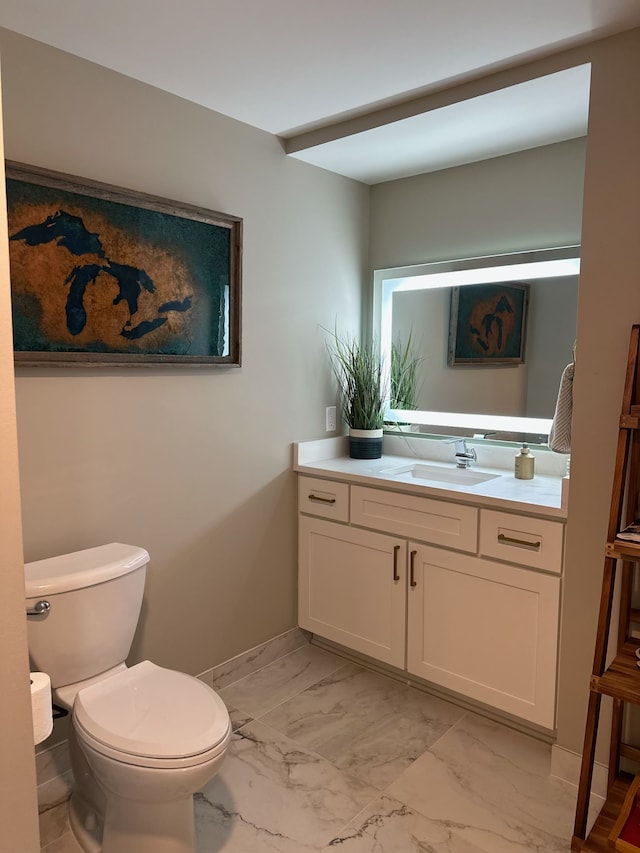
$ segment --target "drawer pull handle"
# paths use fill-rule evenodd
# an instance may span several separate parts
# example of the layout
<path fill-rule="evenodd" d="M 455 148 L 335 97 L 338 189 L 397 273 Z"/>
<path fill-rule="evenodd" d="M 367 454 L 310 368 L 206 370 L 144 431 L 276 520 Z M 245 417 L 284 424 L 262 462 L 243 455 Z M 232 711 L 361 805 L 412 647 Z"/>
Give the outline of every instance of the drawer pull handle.
<path fill-rule="evenodd" d="M 504 534 L 500 533 L 497 538 L 499 543 L 506 544 L 513 544 L 527 547 L 538 550 L 541 546 L 541 541 L 533 542 L 528 541 L 508 536 Z"/>
<path fill-rule="evenodd" d="M 410 587 L 416 587 L 417 583 L 415 579 L 415 572 L 414 574 L 415 566 L 415 557 L 418 552 L 414 550 L 410 552 Z"/>
<path fill-rule="evenodd" d="M 317 495 L 312 493 L 307 496 L 310 501 L 324 503 L 332 505 L 336 503 L 336 498 L 328 498 Z"/>
<path fill-rule="evenodd" d="M 398 555 L 401 546 L 398 545 L 394 546 L 393 567 L 393 578 L 394 582 L 400 581 L 400 576 L 399 576 L 397 567 L 398 565 Z"/>

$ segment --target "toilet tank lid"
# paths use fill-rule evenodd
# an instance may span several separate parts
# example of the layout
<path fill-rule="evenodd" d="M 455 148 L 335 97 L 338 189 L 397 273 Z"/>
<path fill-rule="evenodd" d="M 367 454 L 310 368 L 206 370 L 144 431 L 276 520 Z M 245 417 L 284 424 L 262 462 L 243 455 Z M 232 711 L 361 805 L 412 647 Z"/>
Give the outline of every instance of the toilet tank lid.
<path fill-rule="evenodd" d="M 145 549 L 120 543 L 108 544 L 25 564 L 25 583 L 26 597 L 31 598 L 45 594 L 56 594 L 89 587 L 129 573 L 146 565 L 151 557 Z"/>

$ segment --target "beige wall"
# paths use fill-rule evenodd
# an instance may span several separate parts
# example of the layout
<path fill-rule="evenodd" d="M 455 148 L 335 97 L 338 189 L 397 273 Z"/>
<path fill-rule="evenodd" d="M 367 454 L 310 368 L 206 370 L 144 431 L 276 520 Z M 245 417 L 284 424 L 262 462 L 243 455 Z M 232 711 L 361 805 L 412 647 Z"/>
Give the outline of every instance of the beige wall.
<path fill-rule="evenodd" d="M 370 262 L 373 269 L 427 262 L 575 244 L 580 241 L 580 233 L 586 140 L 578 139 L 441 171 L 376 185 L 371 190 Z"/>
<path fill-rule="evenodd" d="M 583 247 L 578 318 L 578 345 L 574 400 L 574 431 L 572 443 L 572 492 L 567 541 L 567 565 L 561 651 L 558 743 L 579 751 L 582 747 L 589 675 L 591 669 L 615 451 L 631 323 L 640 322 L 640 274 L 636 258 L 640 225 L 640 104 L 637 93 L 637 82 L 640 77 L 640 29 L 632 32 L 602 43 L 593 55 L 591 98 L 583 215 Z M 606 752 L 599 750 L 600 760 L 607 761 Z"/>
<path fill-rule="evenodd" d="M 294 477 L 290 469 L 292 441 L 324 436 L 324 408 L 334 402 L 321 326 L 359 328 L 363 277 L 366 265 L 369 188 L 286 157 L 275 137 L 58 51 L 6 32 L 2 34 L 6 158 L 82 176 L 244 217 L 243 362 L 241 369 L 59 370 L 17 370 L 17 403 L 25 557 L 27 561 L 115 540 L 145 546 L 151 554 L 143 614 L 131 659 L 151 658 L 159 664 L 195 674 L 296 625 L 297 570 Z"/>
<path fill-rule="evenodd" d="M 4 183 L 4 161 L 0 166 L 0 468 L 2 483 L 0 491 L 0 564 L 2 591 L 0 598 L 0 682 L 2 689 L 0 726 L 0 850 L 33 853 L 39 849 L 35 787 L 35 769 L 29 686 L 29 669 L 27 652 L 19 481 L 14 385 L 7 231 Z M 0 117 L 0 158 L 2 158 L 2 123 Z"/>
<path fill-rule="evenodd" d="M 640 221 L 640 106 L 635 85 L 640 77 L 640 29 L 553 57 L 511 73 L 511 82 L 586 61 L 592 61 L 591 103 L 586 156 L 581 140 L 375 187 L 371 199 L 371 261 L 373 269 L 429 260 L 583 242 L 578 314 L 578 351 L 574 398 L 574 423 L 572 447 L 572 488 L 568 523 L 559 673 L 558 745 L 577 752 L 582 751 L 589 677 L 591 670 L 618 420 L 631 323 L 640 322 L 640 281 L 636 256 Z M 597 757 L 607 762 L 605 728 Z"/>

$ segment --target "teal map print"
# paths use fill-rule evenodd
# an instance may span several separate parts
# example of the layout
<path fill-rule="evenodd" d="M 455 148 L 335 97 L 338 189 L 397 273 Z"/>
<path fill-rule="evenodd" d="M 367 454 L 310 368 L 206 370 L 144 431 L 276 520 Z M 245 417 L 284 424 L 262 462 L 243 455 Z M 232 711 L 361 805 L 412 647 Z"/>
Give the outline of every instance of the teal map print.
<path fill-rule="evenodd" d="M 9 178 L 7 189 L 15 351 L 118 353 L 152 355 L 225 356 L 228 352 L 228 319 L 230 252 L 230 229 L 172 214 Z"/>

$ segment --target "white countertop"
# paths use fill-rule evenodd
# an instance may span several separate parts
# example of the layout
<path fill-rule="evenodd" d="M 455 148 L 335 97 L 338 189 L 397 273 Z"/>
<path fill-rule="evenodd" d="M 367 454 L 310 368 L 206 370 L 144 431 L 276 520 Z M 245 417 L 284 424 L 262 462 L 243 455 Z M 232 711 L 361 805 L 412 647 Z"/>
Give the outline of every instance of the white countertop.
<path fill-rule="evenodd" d="M 455 467 L 453 462 L 423 457 L 384 453 L 380 459 L 370 460 L 353 459 L 348 456 L 346 440 L 342 438 L 295 443 L 293 467 L 296 472 L 310 476 L 325 478 L 447 500 L 552 518 L 566 519 L 568 508 L 562 506 L 562 476 L 537 473 L 532 480 L 519 480 L 514 477 L 513 468 L 495 467 L 495 453 L 492 467 L 481 464 L 481 459 L 469 470 L 499 475 L 495 478 L 475 485 L 442 483 L 438 484 L 416 479 L 409 474 L 393 475 L 386 470 L 420 462 L 448 469 Z M 513 451 L 505 459 L 513 457 Z"/>

